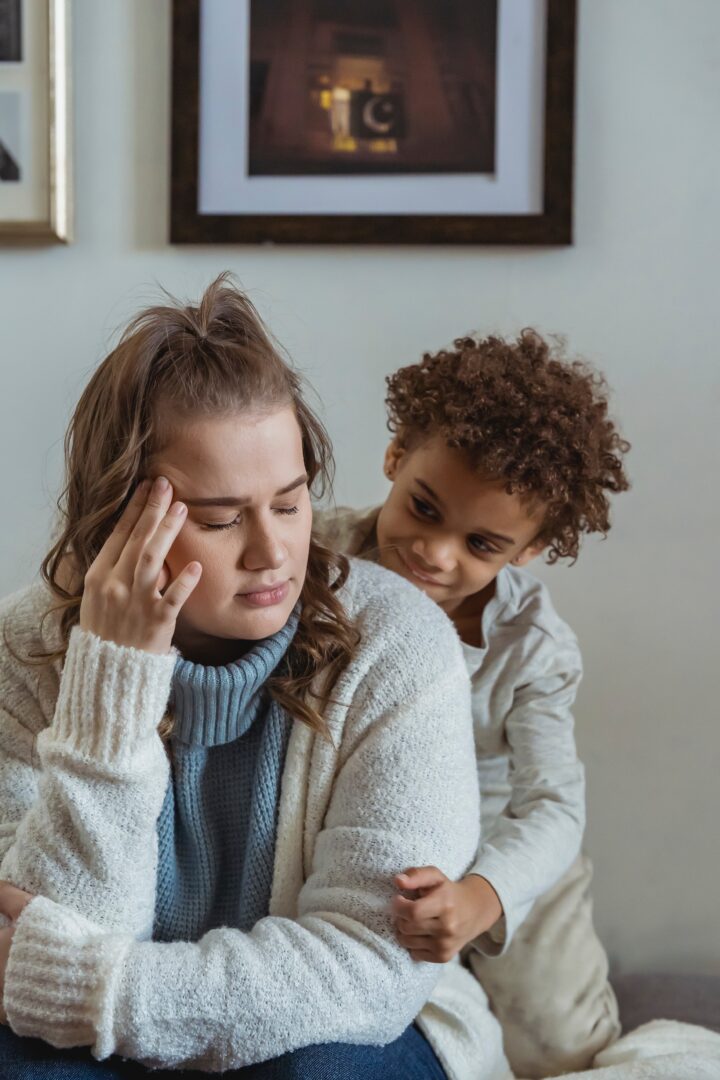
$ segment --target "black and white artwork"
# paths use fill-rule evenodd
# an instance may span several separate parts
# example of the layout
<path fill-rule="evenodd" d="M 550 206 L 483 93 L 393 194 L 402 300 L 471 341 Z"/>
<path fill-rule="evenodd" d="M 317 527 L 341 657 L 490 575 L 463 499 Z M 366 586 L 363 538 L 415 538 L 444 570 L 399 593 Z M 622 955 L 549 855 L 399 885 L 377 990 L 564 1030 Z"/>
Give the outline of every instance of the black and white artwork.
<path fill-rule="evenodd" d="M 0 183 L 11 182 L 17 182 L 21 179 L 20 148 L 20 119 L 21 95 L 16 92 L 0 91 Z"/>
<path fill-rule="evenodd" d="M 22 37 L 21 33 L 22 11 L 22 0 L 0 0 L 0 63 L 17 63 L 22 61 Z"/>

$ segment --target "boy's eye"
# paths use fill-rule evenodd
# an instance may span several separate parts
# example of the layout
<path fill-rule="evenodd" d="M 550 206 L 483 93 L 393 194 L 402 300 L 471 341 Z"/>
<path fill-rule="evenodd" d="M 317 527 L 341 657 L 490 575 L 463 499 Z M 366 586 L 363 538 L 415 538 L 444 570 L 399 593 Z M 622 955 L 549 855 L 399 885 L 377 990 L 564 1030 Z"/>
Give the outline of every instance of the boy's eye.
<path fill-rule="evenodd" d="M 416 496 L 412 496 L 412 502 L 417 513 L 426 517 L 435 517 L 435 510 L 426 502 Z"/>
<path fill-rule="evenodd" d="M 475 551 L 490 554 L 495 554 L 495 549 L 491 547 L 483 537 L 476 535 L 469 537 L 468 543 Z"/>

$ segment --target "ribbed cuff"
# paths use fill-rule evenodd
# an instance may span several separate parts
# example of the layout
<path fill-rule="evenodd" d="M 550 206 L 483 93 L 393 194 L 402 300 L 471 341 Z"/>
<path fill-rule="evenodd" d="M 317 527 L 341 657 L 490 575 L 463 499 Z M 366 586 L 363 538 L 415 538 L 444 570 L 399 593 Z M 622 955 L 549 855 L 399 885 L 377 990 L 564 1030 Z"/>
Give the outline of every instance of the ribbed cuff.
<path fill-rule="evenodd" d="M 484 877 L 494 889 L 502 905 L 503 913 L 499 920 L 487 931 L 471 941 L 472 946 L 488 957 L 501 955 L 506 951 L 519 924 L 527 911 L 523 911 L 521 916 L 509 886 L 502 873 L 502 859 L 494 860 L 491 853 L 485 853 L 476 862 L 467 873 Z"/>
<path fill-rule="evenodd" d="M 154 733 L 165 712 L 169 696 L 172 677 L 178 654 L 174 647 L 168 654 L 158 655 L 107 641 L 76 625 L 71 632 L 53 722 L 47 735 L 66 744 L 68 748 L 98 761 L 117 763 L 136 748 L 140 740 Z"/>
<path fill-rule="evenodd" d="M 38 897 L 29 903 L 17 921 L 6 970 L 3 1004 L 12 1030 L 20 1036 L 40 1038 L 57 1047 L 93 1046 L 103 1025 L 103 1005 L 108 995 L 107 980 L 121 968 L 124 955 L 132 939 L 114 935 L 106 935 L 82 916 L 43 897 Z"/>

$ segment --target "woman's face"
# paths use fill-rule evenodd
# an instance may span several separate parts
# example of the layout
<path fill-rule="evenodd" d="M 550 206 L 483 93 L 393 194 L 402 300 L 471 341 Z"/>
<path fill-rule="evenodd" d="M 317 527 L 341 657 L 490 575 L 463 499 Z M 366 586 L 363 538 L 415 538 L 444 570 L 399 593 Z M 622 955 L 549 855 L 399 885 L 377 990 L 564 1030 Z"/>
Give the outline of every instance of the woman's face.
<path fill-rule="evenodd" d="M 166 476 L 173 488 L 173 498 L 187 504 L 188 516 L 165 561 L 173 580 L 191 560 L 202 564 L 202 577 L 179 613 L 174 642 L 187 659 L 206 664 L 223 664 L 237 658 L 244 650 L 236 644 L 271 636 L 284 626 L 300 595 L 306 574 L 312 523 L 312 513 L 302 449 L 301 433 L 294 410 L 290 406 L 268 413 L 238 413 L 226 418 L 198 419 L 187 424 L 149 464 L 148 476 Z"/>

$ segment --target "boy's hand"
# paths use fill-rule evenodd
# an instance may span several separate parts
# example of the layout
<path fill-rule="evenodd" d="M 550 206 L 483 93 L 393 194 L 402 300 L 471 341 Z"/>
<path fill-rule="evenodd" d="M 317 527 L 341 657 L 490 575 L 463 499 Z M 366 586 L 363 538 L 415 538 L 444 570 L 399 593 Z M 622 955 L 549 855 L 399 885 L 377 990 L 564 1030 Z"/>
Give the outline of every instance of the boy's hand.
<path fill-rule="evenodd" d="M 444 963 L 452 959 L 464 945 L 494 925 L 503 913 L 502 905 L 492 885 L 482 876 L 471 874 L 457 882 L 450 881 L 437 867 L 410 868 L 393 879 L 397 888 L 405 892 L 416 891 L 417 899 L 396 896 L 392 903 L 398 940 L 408 949 L 414 960 L 437 963 Z"/>

